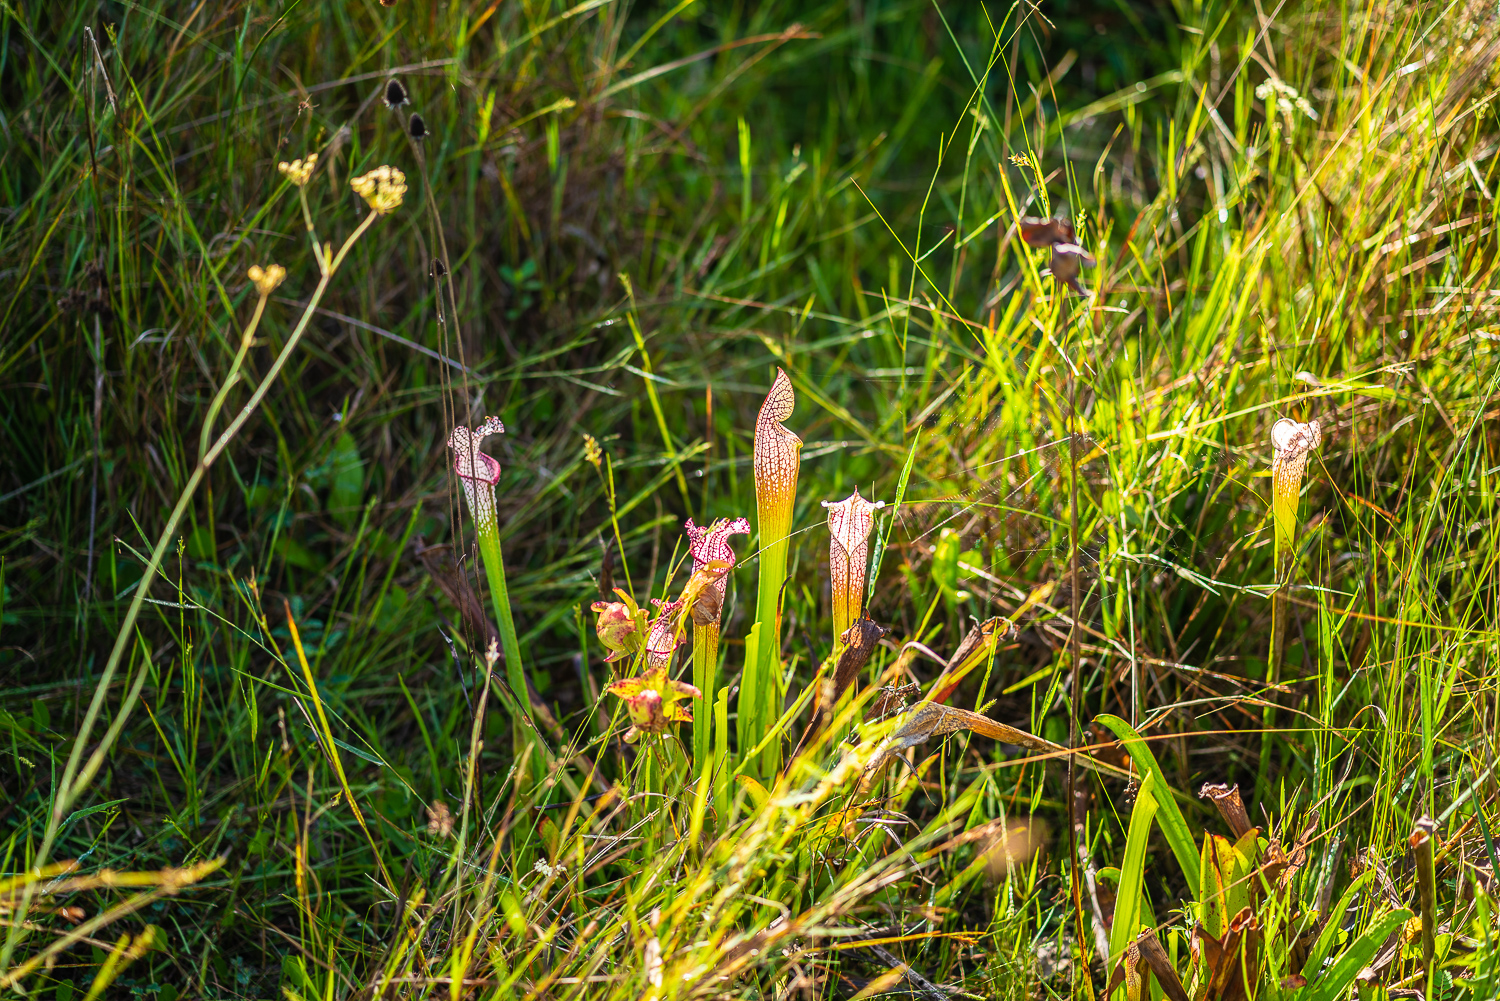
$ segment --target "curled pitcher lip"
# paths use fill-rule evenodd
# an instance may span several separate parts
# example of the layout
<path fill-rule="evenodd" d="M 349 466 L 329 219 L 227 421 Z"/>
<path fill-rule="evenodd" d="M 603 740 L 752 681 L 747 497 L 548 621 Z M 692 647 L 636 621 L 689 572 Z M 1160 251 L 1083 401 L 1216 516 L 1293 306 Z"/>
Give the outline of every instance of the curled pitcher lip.
<path fill-rule="evenodd" d="M 868 559 L 868 539 L 874 524 L 874 511 L 884 506 L 883 502 L 872 502 L 864 499 L 856 488 L 849 497 L 837 502 L 822 502 L 828 513 L 828 526 L 830 534 L 830 566 L 835 637 L 840 637 L 860 615 L 866 583 Z"/>
<path fill-rule="evenodd" d="M 743 517 L 732 519 L 719 519 L 707 526 L 696 526 L 691 518 L 686 522 L 685 530 L 689 540 L 695 575 L 707 573 L 715 563 L 725 565 L 707 585 L 703 599 L 693 606 L 694 623 L 706 625 L 717 623 L 727 589 L 727 576 L 737 560 L 728 540 L 731 535 L 749 534 L 751 530 L 748 520 Z M 706 606 L 700 611 L 699 603 Z"/>
<path fill-rule="evenodd" d="M 1295 523 L 1295 509 L 1306 465 L 1311 452 L 1321 445 L 1322 429 L 1317 421 L 1303 423 L 1283 418 L 1272 427 L 1271 438 L 1274 451 L 1272 464 L 1273 484 L 1273 507 L 1278 533 L 1290 532 Z"/>
<path fill-rule="evenodd" d="M 462 425 L 454 426 L 447 444 L 454 452 L 454 469 L 464 490 L 465 497 L 479 533 L 484 534 L 498 531 L 494 488 L 500 479 L 501 467 L 498 461 L 480 450 L 480 441 L 489 435 L 503 433 L 505 428 L 497 417 L 488 417 L 474 430 Z"/>
<path fill-rule="evenodd" d="M 781 538 L 765 538 L 766 527 L 764 523 L 776 515 L 790 520 L 800 462 L 801 439 L 782 424 L 791 415 L 795 404 L 795 395 L 790 380 L 782 369 L 778 368 L 776 377 L 758 414 L 754 444 L 753 464 L 759 514 L 762 521 L 762 547 Z M 782 526 L 782 537 L 788 526 Z"/>

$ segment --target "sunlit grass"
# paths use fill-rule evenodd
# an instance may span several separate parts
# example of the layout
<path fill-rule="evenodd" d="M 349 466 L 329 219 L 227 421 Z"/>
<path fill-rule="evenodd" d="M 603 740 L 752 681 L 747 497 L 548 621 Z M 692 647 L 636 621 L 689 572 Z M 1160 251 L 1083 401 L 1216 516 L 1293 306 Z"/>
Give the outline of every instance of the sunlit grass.
<path fill-rule="evenodd" d="M 756 5 L 753 10 L 483 4 L 279 10 L 0 9 L 7 36 L 0 367 L 8 462 L 0 470 L 0 729 L 10 742 L 0 797 L 9 825 L 0 971 L 45 996 L 446 997 L 870 996 L 886 990 L 1016 997 L 1144 992 L 1320 999 L 1385 988 L 1493 995 L 1495 808 L 1487 732 L 1495 709 L 1495 419 L 1493 17 L 1477 8 L 1081 10 Z"/>

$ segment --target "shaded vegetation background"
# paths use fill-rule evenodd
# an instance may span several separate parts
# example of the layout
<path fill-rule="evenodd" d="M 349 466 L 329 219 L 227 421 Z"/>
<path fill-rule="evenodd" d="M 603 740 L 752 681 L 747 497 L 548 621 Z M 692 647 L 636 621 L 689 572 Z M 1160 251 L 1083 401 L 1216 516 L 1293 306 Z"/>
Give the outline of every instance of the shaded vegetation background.
<path fill-rule="evenodd" d="M 441 866 L 446 845 L 435 804 L 459 800 L 475 686 L 469 631 L 419 554 L 462 539 L 444 442 L 454 422 L 501 416 L 499 501 L 512 599 L 532 681 L 569 728 L 594 732 L 606 672 L 587 605 L 627 578 L 638 598 L 660 595 L 686 520 L 750 514 L 753 418 L 778 365 L 794 378 L 804 450 L 784 647 L 802 682 L 831 647 L 821 501 L 860 490 L 889 501 L 909 450 L 918 456 L 869 610 L 894 636 L 949 653 L 977 619 L 1011 613 L 1038 583 L 1060 586 L 1003 647 L 983 695 L 975 678 L 956 701 L 1064 742 L 1105 736 L 1068 732 L 1068 699 L 1182 736 L 1157 749 L 1181 791 L 1237 779 L 1260 819 L 1313 815 L 1349 849 L 1393 850 L 1423 811 L 1456 828 L 1493 794 L 1486 755 L 1494 711 L 1494 335 L 1486 331 L 1493 255 L 1493 11 L 1471 8 L 1056 3 L 1029 10 L 907 2 L 700 4 L 399 3 L 0 4 L 0 411 L 6 459 L 0 465 L 0 719 L 6 739 L 0 790 L 8 872 L 22 870 L 142 560 L 196 459 L 196 438 L 254 297 L 245 268 L 275 260 L 291 273 L 267 312 L 250 366 L 266 366 L 317 276 L 276 161 L 322 150 L 310 194 L 323 230 L 343 235 L 359 215 L 347 178 L 383 162 L 408 171 L 408 203 L 357 247 L 294 361 L 203 489 L 132 653 L 131 672 L 150 671 L 144 699 L 55 854 L 96 868 L 151 869 L 225 855 L 219 874 L 144 914 L 168 941 L 118 982 L 145 996 L 276 997 L 302 954 L 359 981 L 393 920 L 371 901 L 371 850 L 309 770 L 321 755 L 286 664 L 293 615 L 403 895 Z M 1268 427 L 1277 416 L 1324 420 L 1328 439 L 1310 474 L 1301 615 L 1279 691 L 1266 689 Z M 928 960 L 978 991 L 1044 990 L 1035 944 L 1060 934 L 1068 904 L 1055 835 L 1041 887 L 1023 907 L 978 890 L 929 920 L 1006 931 L 1001 942 Z M 1044 264 L 1014 239 L 1017 215 L 1069 213 L 1101 262 L 1066 322 Z M 1067 695 L 1068 436 L 1087 435 L 1078 511 L 1086 644 L 1081 690 Z M 1033 770 L 988 786 L 971 825 L 1019 808 L 1068 824 L 1059 773 Z M 954 740 L 907 808 L 924 817 L 1005 752 Z M 1103 865 L 1116 864 L 1128 792 L 1091 779 L 1088 836 Z M 47 974 L 61 998 L 87 986 L 105 952 L 95 945 Z M 491 713 L 481 771 L 493 790 L 510 766 L 505 714 Z M 724 613 L 729 676 L 737 670 L 752 589 L 739 582 Z M 613 547 L 608 485 L 584 460 L 584 432 L 609 453 L 623 548 Z M 1284 79 L 1318 116 L 1268 107 L 1256 86 Z M 305 861 L 317 885 L 316 918 L 294 903 Z M 380 98 L 394 76 L 413 103 L 393 111 Z M 939 666 L 908 656 L 901 670 L 931 681 Z M 453 273 L 440 273 L 434 219 L 440 219 Z M 1161 873 L 1159 910 L 1183 889 Z M 439 304 L 451 280 L 459 315 Z"/>

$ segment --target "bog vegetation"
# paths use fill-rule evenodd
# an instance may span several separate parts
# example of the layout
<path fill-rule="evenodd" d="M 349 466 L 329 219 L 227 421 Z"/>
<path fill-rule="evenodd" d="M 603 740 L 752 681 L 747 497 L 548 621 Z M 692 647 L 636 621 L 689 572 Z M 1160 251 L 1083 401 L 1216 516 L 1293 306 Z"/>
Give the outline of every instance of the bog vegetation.
<path fill-rule="evenodd" d="M 1486 4 L 1087 4 L 464 2 L 14 5 L 0 0 L 0 408 L 6 460 L 0 464 L 1 987 L 47 998 L 1117 997 L 1207 1001 L 1496 996 L 1497 614 L 1495 235 L 1499 22 Z"/>

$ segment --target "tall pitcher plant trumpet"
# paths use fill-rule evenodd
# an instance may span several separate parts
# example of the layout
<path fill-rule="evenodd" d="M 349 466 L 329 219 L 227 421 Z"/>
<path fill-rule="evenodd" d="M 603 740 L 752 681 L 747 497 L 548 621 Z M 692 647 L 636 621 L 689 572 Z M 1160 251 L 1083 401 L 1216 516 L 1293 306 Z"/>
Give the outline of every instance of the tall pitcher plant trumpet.
<path fill-rule="evenodd" d="M 498 418 L 489 417 L 474 430 L 460 424 L 453 429 L 447 445 L 454 451 L 454 465 L 474 526 L 499 630 L 508 683 L 519 707 L 528 706 L 528 696 L 515 627 L 508 598 L 496 510 L 495 489 L 501 474 L 500 462 L 480 450 L 480 441 L 490 435 L 504 433 L 504 426 Z"/>
<path fill-rule="evenodd" d="M 1276 421 L 1271 433 L 1273 449 L 1272 477 L 1273 487 L 1272 510 L 1274 533 L 1276 589 L 1273 593 L 1272 622 L 1269 680 L 1277 683 L 1286 640 L 1288 609 L 1287 590 L 1295 565 L 1295 540 L 1298 524 L 1297 511 L 1303 477 L 1310 453 L 1321 445 L 1322 431 L 1318 422 L 1302 423 L 1286 418 Z"/>
<path fill-rule="evenodd" d="M 728 571 L 734 566 L 735 554 L 728 541 L 730 535 L 750 534 L 751 526 L 744 517 L 732 519 L 720 519 L 705 527 L 696 526 L 690 518 L 686 525 L 695 577 L 723 564 L 725 569 L 710 579 L 690 610 L 693 623 L 693 684 L 700 692 L 695 704 L 694 741 L 694 767 L 701 770 L 709 755 L 711 746 L 711 700 L 715 697 L 718 645 L 723 603 L 727 593 Z"/>
<path fill-rule="evenodd" d="M 760 556 L 756 622 L 746 643 L 746 656 L 738 719 L 738 736 L 741 747 L 754 747 L 778 718 L 781 699 L 780 596 L 785 577 L 802 440 L 782 424 L 793 412 L 796 397 L 786 373 L 780 369 L 758 415 L 753 450 Z M 780 744 L 774 740 L 762 755 L 759 771 L 762 776 L 774 775 L 780 766 Z"/>

